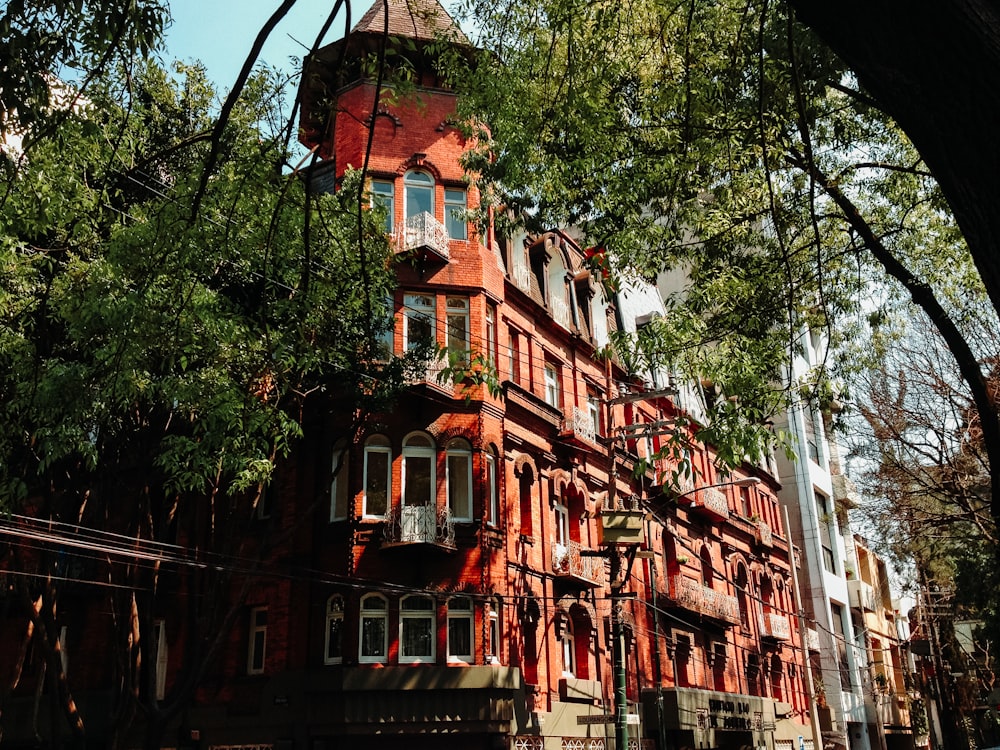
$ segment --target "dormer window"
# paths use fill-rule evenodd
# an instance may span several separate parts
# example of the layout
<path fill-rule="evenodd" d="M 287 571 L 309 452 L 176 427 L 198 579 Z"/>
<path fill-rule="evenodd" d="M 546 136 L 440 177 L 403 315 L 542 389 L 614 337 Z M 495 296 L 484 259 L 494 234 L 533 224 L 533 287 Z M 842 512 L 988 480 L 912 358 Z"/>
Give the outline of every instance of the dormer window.
<path fill-rule="evenodd" d="M 428 173 L 420 171 L 408 171 L 404 179 L 406 220 L 423 213 L 427 213 L 434 218 L 435 213 L 434 198 L 435 185 L 433 177 Z"/>

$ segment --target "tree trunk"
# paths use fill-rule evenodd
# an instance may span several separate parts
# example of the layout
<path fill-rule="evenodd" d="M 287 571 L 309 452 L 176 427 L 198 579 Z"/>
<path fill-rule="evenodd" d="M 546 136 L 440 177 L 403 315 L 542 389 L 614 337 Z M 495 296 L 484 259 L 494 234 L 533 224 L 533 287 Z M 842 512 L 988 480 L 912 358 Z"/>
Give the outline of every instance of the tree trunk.
<path fill-rule="evenodd" d="M 995 309 L 1000 316 L 1000 178 L 1000 150 L 995 133 L 1000 132 L 1000 6 L 987 0 L 938 0 L 924 4 L 899 0 L 844 0 L 835 4 L 813 0 L 788 0 L 798 18 L 834 50 L 856 74 L 860 83 L 887 114 L 894 118 L 913 143 L 942 188 Z M 991 497 L 1000 497 L 1000 423 L 997 418 L 997 406 L 988 390 L 978 361 L 953 347 L 954 339 L 942 330 L 972 391 L 982 425 L 984 448 L 990 460 Z M 1000 503 L 991 503 L 993 517 L 1000 528 Z M 907 287 L 919 305 L 925 290 Z"/>

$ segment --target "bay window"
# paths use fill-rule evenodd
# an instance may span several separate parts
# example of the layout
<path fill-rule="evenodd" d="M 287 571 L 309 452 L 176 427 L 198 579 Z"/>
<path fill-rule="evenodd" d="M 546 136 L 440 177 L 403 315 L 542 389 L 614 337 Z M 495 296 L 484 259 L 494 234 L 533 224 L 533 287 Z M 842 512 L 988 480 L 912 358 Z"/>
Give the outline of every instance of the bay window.
<path fill-rule="evenodd" d="M 364 484 L 363 513 L 364 517 L 381 518 L 385 516 L 391 491 L 391 450 L 388 439 L 380 435 L 374 435 L 367 440 L 364 451 Z"/>
<path fill-rule="evenodd" d="M 459 188 L 446 188 L 444 192 L 445 224 L 449 238 L 459 240 L 467 240 L 466 210 L 467 206 L 466 190 Z"/>
<path fill-rule="evenodd" d="M 453 438 L 448 443 L 446 449 L 446 457 L 448 501 L 449 511 L 452 521 L 472 521 L 472 454 L 469 442 L 461 438 Z"/>

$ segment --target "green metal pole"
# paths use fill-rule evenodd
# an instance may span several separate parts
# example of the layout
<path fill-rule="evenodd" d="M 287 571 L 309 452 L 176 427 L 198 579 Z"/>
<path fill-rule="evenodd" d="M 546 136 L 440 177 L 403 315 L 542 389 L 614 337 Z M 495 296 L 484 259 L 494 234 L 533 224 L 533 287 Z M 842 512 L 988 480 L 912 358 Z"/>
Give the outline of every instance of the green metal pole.
<path fill-rule="evenodd" d="M 615 711 L 616 727 L 615 742 L 616 750 L 627 750 L 629 740 L 627 718 L 628 713 L 626 671 L 624 647 L 624 631 L 622 627 L 620 594 L 622 590 L 623 578 L 621 568 L 621 558 L 617 549 L 611 549 L 611 570 L 612 642 L 612 655 L 615 691 Z"/>

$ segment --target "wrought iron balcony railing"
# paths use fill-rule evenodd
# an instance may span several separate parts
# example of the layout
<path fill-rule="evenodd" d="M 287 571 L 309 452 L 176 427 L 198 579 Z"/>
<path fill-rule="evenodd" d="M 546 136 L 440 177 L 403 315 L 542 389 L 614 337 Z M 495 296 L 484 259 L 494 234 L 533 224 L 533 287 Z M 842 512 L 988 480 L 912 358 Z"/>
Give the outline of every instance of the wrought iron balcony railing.
<path fill-rule="evenodd" d="M 688 505 L 691 510 L 716 521 L 726 520 L 729 516 L 728 502 L 726 496 L 719 488 L 710 487 L 698 490 L 690 491 L 685 495 L 680 496 L 678 500 L 679 504 Z"/>
<path fill-rule="evenodd" d="M 455 529 L 448 510 L 429 506 L 393 506 L 386 515 L 385 540 L 387 546 L 414 544 L 430 544 L 451 549 L 455 548 Z"/>
<path fill-rule="evenodd" d="M 553 544 L 551 557 L 552 571 L 555 576 L 572 579 L 585 584 L 593 586 L 600 585 L 603 581 L 603 558 L 595 556 L 585 556 L 580 553 L 584 549 L 578 542 L 570 541 L 564 544 Z"/>
<path fill-rule="evenodd" d="M 573 407 L 569 415 L 563 418 L 560 433 L 562 438 L 596 444 L 596 435 L 593 420 L 588 412 L 578 407 Z"/>
<path fill-rule="evenodd" d="M 396 238 L 397 249 L 401 252 L 429 251 L 445 261 L 449 261 L 449 239 L 446 227 L 428 212 L 422 212 L 409 217 L 397 233 Z"/>
<path fill-rule="evenodd" d="M 698 581 L 687 577 L 680 573 L 669 576 L 669 597 L 675 605 L 730 624 L 738 624 L 740 620 L 739 604 L 736 596 L 727 594 L 708 587 Z"/>

